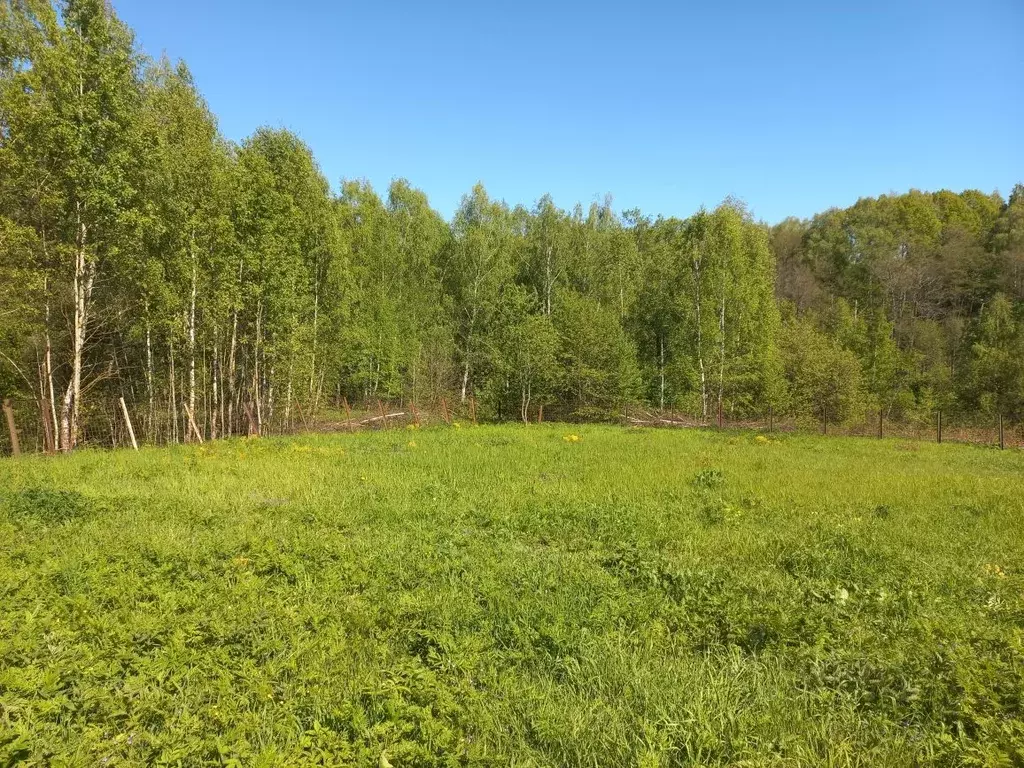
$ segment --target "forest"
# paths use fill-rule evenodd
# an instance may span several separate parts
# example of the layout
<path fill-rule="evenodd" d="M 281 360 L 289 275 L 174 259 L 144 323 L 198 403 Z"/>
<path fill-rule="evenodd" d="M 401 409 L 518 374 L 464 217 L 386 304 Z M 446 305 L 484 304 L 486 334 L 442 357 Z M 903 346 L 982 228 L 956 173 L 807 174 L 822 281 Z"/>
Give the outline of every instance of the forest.
<path fill-rule="evenodd" d="M 262 127 L 239 144 L 225 139 L 185 64 L 148 58 L 104 0 L 5 0 L 0 5 L 0 395 L 31 405 L 50 446 L 67 451 L 81 443 L 109 441 L 104 413 L 123 397 L 142 441 L 156 443 L 189 440 L 191 421 L 206 438 L 272 431 L 342 402 L 472 400 L 483 419 L 531 421 L 542 406 L 558 419 L 608 420 L 632 405 L 738 419 L 770 412 L 799 419 L 859 420 L 873 413 L 904 422 L 928 420 L 939 410 L 979 419 L 1020 419 L 1024 410 L 1024 186 L 1017 184 L 1007 197 L 974 190 L 885 194 L 803 219 L 766 225 L 735 198 L 684 218 L 615 210 L 611 198 L 563 210 L 545 195 L 529 207 L 498 201 L 480 184 L 468 191 L 450 221 L 433 209 L 424 193 L 399 178 L 382 194 L 362 180 L 343 180 L 335 193 L 308 146 L 290 130 Z"/>

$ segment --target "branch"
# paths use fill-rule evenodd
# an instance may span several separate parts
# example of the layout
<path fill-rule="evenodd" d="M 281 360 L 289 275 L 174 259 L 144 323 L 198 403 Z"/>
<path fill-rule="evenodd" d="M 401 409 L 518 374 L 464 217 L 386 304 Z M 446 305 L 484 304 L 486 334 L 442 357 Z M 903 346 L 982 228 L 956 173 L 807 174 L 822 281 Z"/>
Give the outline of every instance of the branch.
<path fill-rule="evenodd" d="M 371 423 L 396 417 L 409 415 L 405 412 L 396 412 L 394 413 L 390 413 L 383 416 L 377 416 L 366 419 L 355 423 L 361 425 L 366 425 Z"/>
<path fill-rule="evenodd" d="M 0 351 L 0 355 L 9 363 L 17 374 L 25 381 L 28 386 L 30 391 L 34 390 L 34 384 L 26 375 L 18 364 L 4 352 Z"/>
<path fill-rule="evenodd" d="M 83 394 L 88 392 L 103 381 L 114 377 L 113 365 L 113 361 L 109 361 L 105 370 L 102 372 L 94 376 L 91 381 L 83 383 L 81 390 Z"/>

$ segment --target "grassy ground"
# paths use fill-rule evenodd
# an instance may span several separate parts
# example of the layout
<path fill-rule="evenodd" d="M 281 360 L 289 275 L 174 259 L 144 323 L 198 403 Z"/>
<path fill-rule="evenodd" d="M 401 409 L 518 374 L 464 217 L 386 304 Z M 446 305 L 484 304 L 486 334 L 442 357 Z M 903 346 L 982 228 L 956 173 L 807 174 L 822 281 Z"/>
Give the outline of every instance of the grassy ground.
<path fill-rule="evenodd" d="M 1021 765 L 1024 753 L 1024 454 L 962 446 L 701 432 L 546 425 L 428 430 L 217 443 L 203 446 L 0 461 L 0 765 L 365 765 L 624 766 L 700 765 L 795 766 Z"/>

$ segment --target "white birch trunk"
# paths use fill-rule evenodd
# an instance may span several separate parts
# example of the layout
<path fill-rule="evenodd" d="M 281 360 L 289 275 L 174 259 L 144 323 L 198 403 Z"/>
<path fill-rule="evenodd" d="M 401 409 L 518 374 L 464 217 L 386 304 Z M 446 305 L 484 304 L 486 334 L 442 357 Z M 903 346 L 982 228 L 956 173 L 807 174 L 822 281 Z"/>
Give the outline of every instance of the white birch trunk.
<path fill-rule="evenodd" d="M 703 353 L 701 305 L 701 278 L 702 256 L 693 258 L 695 289 L 696 342 L 700 376 L 702 408 L 702 418 L 707 419 L 708 401 L 706 377 L 706 372 Z"/>
<path fill-rule="evenodd" d="M 188 402 L 189 413 L 195 414 L 196 386 L 196 310 L 197 288 L 197 262 L 193 243 L 190 248 L 192 255 L 191 287 L 188 323 L 189 367 Z M 186 434 L 190 436 L 188 441 L 191 442 L 191 432 L 186 429 Z"/>
<path fill-rule="evenodd" d="M 73 284 L 74 307 L 73 322 L 72 374 L 63 398 L 60 423 L 61 447 L 62 451 L 70 451 L 75 447 L 78 437 L 81 395 L 82 365 L 87 323 L 87 313 L 94 277 L 94 268 L 88 261 L 86 251 L 87 227 L 81 220 L 81 204 L 77 203 L 79 221 L 76 240 L 75 265 Z"/>

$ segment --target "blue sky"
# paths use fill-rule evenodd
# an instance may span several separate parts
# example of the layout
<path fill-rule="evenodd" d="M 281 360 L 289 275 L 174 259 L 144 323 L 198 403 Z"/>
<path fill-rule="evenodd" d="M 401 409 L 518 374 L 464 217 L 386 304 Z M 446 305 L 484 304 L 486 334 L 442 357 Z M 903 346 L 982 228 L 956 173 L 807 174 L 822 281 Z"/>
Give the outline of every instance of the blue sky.
<path fill-rule="evenodd" d="M 531 204 L 547 191 L 561 207 L 614 195 L 615 208 L 684 216 L 733 195 L 746 201 L 757 217 L 773 222 L 892 191 L 977 188 L 1006 193 L 1024 178 L 1024 0 L 742 0 L 711 2 L 368 2 L 223 0 L 113 0 L 148 54 L 186 60 L 227 137 L 239 141 L 260 125 L 290 128 L 310 145 L 333 186 L 342 178 L 368 178 L 381 193 L 395 176 L 409 178 L 446 217 L 477 180 L 507 202 Z"/>

